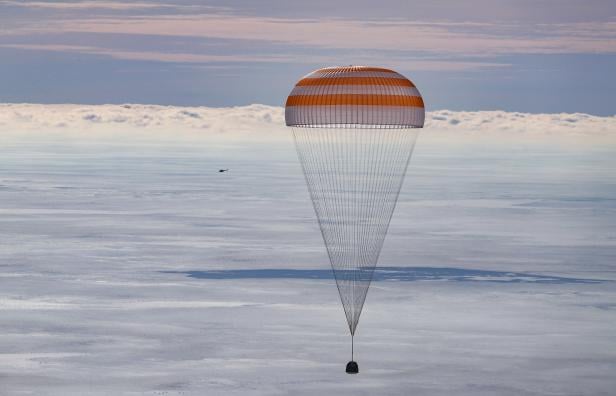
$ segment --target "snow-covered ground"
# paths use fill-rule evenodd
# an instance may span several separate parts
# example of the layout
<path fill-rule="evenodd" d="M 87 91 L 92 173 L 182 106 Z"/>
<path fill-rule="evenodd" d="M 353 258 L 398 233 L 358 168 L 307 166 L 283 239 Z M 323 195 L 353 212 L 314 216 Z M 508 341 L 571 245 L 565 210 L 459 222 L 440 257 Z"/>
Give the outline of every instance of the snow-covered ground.
<path fill-rule="evenodd" d="M 304 183 L 289 133 L 279 126 L 280 110 L 263 106 L 223 110 L 138 107 L 137 115 L 124 106 L 125 118 L 112 117 L 108 107 L 89 106 L 84 117 L 75 107 L 4 105 L 0 123 L 0 395 L 161 395 L 276 394 L 401 395 L 612 395 L 616 385 L 616 191 L 613 119 L 570 115 L 542 116 L 549 134 L 518 134 L 534 115 L 434 112 L 433 123 L 420 137 L 380 261 L 381 270 L 371 288 L 356 337 L 357 377 L 343 373 L 351 351 L 345 320 Z M 595 124 L 598 131 L 583 132 Z"/>

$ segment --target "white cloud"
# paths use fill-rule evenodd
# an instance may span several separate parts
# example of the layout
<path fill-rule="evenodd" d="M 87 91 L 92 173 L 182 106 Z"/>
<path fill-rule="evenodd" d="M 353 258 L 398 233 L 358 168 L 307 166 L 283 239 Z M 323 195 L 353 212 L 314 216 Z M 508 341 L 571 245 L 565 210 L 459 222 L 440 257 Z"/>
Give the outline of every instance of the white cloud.
<path fill-rule="evenodd" d="M 258 133 L 263 135 L 263 129 L 268 132 L 282 131 L 284 123 L 282 108 L 262 105 L 226 108 L 161 106 L 157 105 L 50 105 L 28 104 L 0 104 L 0 128 L 6 132 L 4 136 L 26 133 L 43 133 L 63 131 L 71 135 L 82 137 L 105 135 L 123 137 L 156 135 L 162 138 L 178 138 L 182 137 L 193 138 L 201 136 L 208 137 L 222 136 L 227 137 Z M 277 134 L 266 133 L 274 137 Z"/>
<path fill-rule="evenodd" d="M 84 136 L 101 133 L 116 136 L 124 136 L 155 133 L 160 137 L 201 136 L 205 137 L 222 136 L 226 137 L 241 136 L 252 136 L 271 139 L 288 138 L 284 124 L 284 108 L 256 104 L 247 106 L 226 108 L 165 106 L 132 104 L 122 105 L 82 105 L 0 104 L 0 127 L 5 131 L 4 136 L 33 132 L 48 133 L 52 131 L 63 131 Z M 562 138 L 582 138 L 588 141 L 601 141 L 616 142 L 616 116 L 603 117 L 579 113 L 569 114 L 535 114 L 499 111 L 478 111 L 474 112 L 441 110 L 428 112 L 423 133 L 448 138 L 458 136 L 484 138 L 543 138 L 556 141 Z"/>
<path fill-rule="evenodd" d="M 478 136 L 493 133 L 508 134 L 506 133 L 557 138 L 561 136 L 607 137 L 616 140 L 616 116 L 604 117 L 580 113 L 538 114 L 498 111 L 477 111 L 473 112 L 461 111 L 438 110 L 428 113 L 425 127 L 431 130 L 461 132 Z"/>

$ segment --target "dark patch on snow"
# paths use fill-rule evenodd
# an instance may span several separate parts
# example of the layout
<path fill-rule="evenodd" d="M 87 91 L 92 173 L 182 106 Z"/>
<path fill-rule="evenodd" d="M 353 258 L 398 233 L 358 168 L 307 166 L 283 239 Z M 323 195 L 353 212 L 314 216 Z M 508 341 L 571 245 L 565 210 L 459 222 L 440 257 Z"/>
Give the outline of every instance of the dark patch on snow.
<path fill-rule="evenodd" d="M 441 281 L 474 282 L 519 283 L 558 284 L 579 283 L 599 283 L 608 282 L 608 280 L 576 278 L 525 273 L 469 269 L 438 267 L 376 267 L 374 271 L 372 281 Z M 333 279 L 333 273 L 331 269 L 239 269 L 235 270 L 225 270 L 161 271 L 162 273 L 175 274 L 183 274 L 189 277 L 199 279 L 216 279 L 220 280 L 227 279 Z"/>

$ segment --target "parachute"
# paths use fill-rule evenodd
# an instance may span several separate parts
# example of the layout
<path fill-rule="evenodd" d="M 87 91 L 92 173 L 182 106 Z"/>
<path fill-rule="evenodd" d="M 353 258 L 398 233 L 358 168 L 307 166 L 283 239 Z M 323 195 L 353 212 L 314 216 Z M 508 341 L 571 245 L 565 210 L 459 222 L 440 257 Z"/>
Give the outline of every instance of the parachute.
<path fill-rule="evenodd" d="M 347 373 L 358 373 L 357 365 L 353 360 L 353 340 L 365 300 L 414 147 L 419 128 L 423 128 L 425 113 L 423 99 L 412 82 L 397 72 L 383 68 L 358 66 L 324 68 L 314 71 L 298 81 L 285 102 L 285 125 L 292 127 L 296 148 L 334 275 L 352 339 L 352 358 L 347 367 Z"/>

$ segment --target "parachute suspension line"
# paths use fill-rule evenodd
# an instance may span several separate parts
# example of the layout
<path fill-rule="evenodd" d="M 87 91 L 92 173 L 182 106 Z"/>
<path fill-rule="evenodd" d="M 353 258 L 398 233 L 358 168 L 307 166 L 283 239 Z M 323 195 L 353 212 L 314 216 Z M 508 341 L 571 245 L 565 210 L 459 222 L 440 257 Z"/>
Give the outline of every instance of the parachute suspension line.
<path fill-rule="evenodd" d="M 391 127 L 371 128 L 350 126 L 345 128 L 313 127 L 294 128 L 293 133 L 298 154 L 330 262 L 352 337 L 354 336 L 357 325 L 396 203 L 414 144 L 416 130 Z"/>
<path fill-rule="evenodd" d="M 351 335 L 352 344 L 351 342 L 352 349 L 351 347 L 352 354 L 351 361 L 354 361 L 354 335 Z"/>

